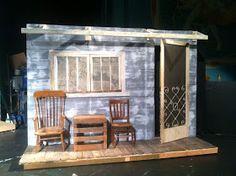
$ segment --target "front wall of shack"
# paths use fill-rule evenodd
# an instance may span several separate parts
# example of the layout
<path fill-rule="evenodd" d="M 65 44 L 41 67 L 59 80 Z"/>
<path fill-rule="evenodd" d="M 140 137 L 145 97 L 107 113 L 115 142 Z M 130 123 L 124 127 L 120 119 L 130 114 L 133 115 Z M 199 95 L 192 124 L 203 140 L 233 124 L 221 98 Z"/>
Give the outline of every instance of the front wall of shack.
<path fill-rule="evenodd" d="M 35 145 L 36 141 L 34 133 L 34 128 L 33 121 L 35 110 L 33 97 L 33 93 L 37 90 L 50 89 L 50 73 L 49 50 L 66 51 L 90 51 L 97 52 L 101 51 L 121 52 L 125 52 L 125 75 L 126 89 L 129 95 L 125 97 L 71 97 L 66 99 L 66 115 L 73 123 L 73 116 L 77 114 L 104 113 L 109 121 L 109 107 L 108 100 L 111 98 L 130 98 L 130 118 L 136 129 L 137 133 L 137 139 L 149 139 L 153 138 L 155 134 L 154 123 L 154 46 L 148 46 L 144 44 L 129 44 L 126 46 L 120 43 L 111 43 L 107 44 L 99 43 L 87 44 L 89 43 L 82 44 L 76 40 L 77 36 L 67 35 L 68 36 L 56 35 L 45 35 L 27 34 L 27 56 L 28 90 L 28 145 Z M 73 130 L 71 127 L 71 134 L 73 134 Z M 73 143 L 73 138 L 71 138 L 71 142 Z"/>
<path fill-rule="evenodd" d="M 125 97 L 79 97 L 67 98 L 66 103 L 66 115 L 73 123 L 73 116 L 77 114 L 96 113 L 104 113 L 109 121 L 108 99 L 113 98 L 130 98 L 130 111 L 131 121 L 135 126 L 137 133 L 137 139 L 150 139 L 154 137 L 155 133 L 155 107 L 154 100 L 155 81 L 154 64 L 154 45 L 148 45 L 149 41 L 145 39 L 138 39 L 127 37 L 123 38 L 113 37 L 100 37 L 102 36 L 93 37 L 91 42 L 85 41 L 85 36 L 71 35 L 27 34 L 27 70 L 28 92 L 28 112 L 27 116 L 28 120 L 28 145 L 36 145 L 36 138 L 34 134 L 34 125 L 33 120 L 35 112 L 33 94 L 37 90 L 50 89 L 50 77 L 49 50 L 64 51 L 82 51 L 105 52 L 109 51 L 116 52 L 125 52 L 125 75 L 126 89 L 129 95 Z M 196 84 L 197 74 L 197 43 L 193 41 L 190 41 L 190 69 L 189 76 L 190 80 L 189 85 L 189 96 L 190 100 L 189 111 L 189 136 L 196 136 L 196 94 L 197 88 Z M 87 27 L 48 25 L 29 25 L 26 27 L 42 27 L 67 30 L 68 29 L 83 29 Z M 131 32 L 133 31 L 140 32 L 141 29 L 132 29 L 112 28 L 112 30 L 123 30 Z M 73 130 L 71 127 L 71 136 L 73 136 Z M 106 28 L 106 30 L 110 30 L 110 28 Z M 71 137 L 71 141 L 73 144 L 73 140 Z M 156 43 L 158 45 L 158 39 Z M 157 86 L 156 90 L 159 90 Z M 185 33 L 184 31 L 180 33 Z"/>

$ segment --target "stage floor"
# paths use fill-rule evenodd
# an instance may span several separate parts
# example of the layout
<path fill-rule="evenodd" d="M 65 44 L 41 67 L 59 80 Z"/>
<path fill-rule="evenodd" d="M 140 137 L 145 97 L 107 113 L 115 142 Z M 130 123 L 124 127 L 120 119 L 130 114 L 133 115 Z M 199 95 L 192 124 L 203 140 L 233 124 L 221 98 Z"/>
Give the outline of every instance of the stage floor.
<path fill-rule="evenodd" d="M 63 153 L 61 150 L 61 145 L 54 145 L 45 147 L 41 152 L 35 152 L 33 146 L 28 146 L 26 149 L 19 162 L 20 166 L 21 164 L 25 170 L 47 168 L 64 167 L 84 165 L 99 164 L 111 163 L 126 162 L 157 159 L 182 157 L 199 155 L 214 154 L 218 153 L 218 147 L 214 146 L 211 144 L 199 138 L 195 137 L 190 137 L 175 141 L 163 144 L 160 144 L 160 139 L 158 138 L 151 140 L 144 140 L 136 141 L 135 147 L 129 142 L 119 142 L 115 149 L 110 145 L 109 148 L 102 150 L 75 152 L 73 150 L 73 145 L 70 145 Z"/>

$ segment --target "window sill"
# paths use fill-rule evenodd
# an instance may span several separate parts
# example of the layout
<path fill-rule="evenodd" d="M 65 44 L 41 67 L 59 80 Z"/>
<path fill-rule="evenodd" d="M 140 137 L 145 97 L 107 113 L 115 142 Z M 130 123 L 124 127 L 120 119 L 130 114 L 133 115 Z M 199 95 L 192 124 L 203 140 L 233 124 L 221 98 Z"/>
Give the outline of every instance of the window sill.
<path fill-rule="evenodd" d="M 126 96 L 130 96 L 129 92 L 110 92 L 108 93 L 66 93 L 66 94 L 68 98 L 81 97 L 117 97 Z"/>

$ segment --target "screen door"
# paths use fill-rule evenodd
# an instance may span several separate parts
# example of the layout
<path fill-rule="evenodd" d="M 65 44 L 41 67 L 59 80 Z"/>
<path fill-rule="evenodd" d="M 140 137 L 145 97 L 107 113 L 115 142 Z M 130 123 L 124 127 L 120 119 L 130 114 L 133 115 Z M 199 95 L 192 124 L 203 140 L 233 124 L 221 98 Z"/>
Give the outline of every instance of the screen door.
<path fill-rule="evenodd" d="M 160 80 L 160 131 L 161 143 L 169 142 L 186 137 L 188 137 L 189 131 L 189 124 L 188 120 L 189 104 L 189 47 L 187 43 L 173 40 L 161 40 Z"/>

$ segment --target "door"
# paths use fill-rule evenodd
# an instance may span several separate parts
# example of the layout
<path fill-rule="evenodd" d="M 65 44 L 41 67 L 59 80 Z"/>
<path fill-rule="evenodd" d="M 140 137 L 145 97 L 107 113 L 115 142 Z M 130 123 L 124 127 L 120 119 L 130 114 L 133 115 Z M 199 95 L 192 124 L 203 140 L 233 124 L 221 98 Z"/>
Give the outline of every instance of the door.
<path fill-rule="evenodd" d="M 161 143 L 169 142 L 189 136 L 189 124 L 188 120 L 189 106 L 189 47 L 187 43 L 173 40 L 161 40 L 161 46 L 160 69 L 160 131 Z"/>

